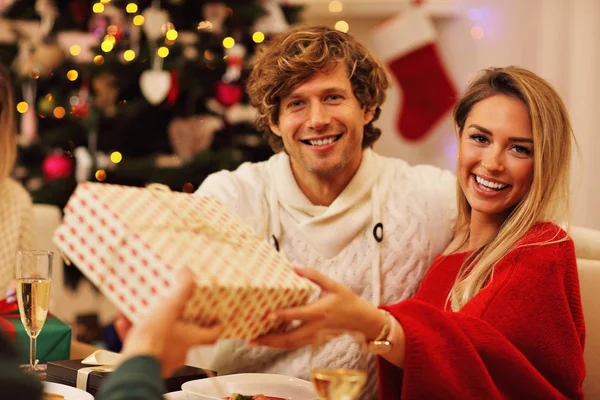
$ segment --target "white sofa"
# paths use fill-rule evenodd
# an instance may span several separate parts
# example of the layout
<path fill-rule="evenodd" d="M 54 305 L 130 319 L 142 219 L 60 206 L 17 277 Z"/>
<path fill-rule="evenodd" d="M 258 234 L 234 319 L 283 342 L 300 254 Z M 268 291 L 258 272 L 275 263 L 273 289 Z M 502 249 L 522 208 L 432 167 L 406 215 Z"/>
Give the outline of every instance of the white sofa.
<path fill-rule="evenodd" d="M 585 358 L 587 369 L 587 376 L 583 386 L 587 398 L 600 399 L 600 310 L 600 263 L 600 231 L 578 227 L 572 229 L 572 235 L 576 248 L 580 278 L 583 307 L 586 320 L 587 340 L 586 338 Z M 86 281 L 79 285 L 76 291 L 69 290 L 64 286 L 63 281 L 64 268 L 75 268 L 65 267 L 58 253 L 54 265 L 51 311 L 67 323 L 74 324 L 76 315 L 89 312 L 94 312 L 98 313 L 101 323 L 106 324 L 113 319 L 116 311 L 115 307 Z M 58 227 L 61 217 L 60 209 L 53 206 L 35 204 L 34 213 L 39 244 L 42 248 L 56 250 L 51 240 L 54 230 Z M 202 346 L 201 358 L 195 359 L 188 359 L 188 364 L 209 367 L 214 353 L 212 346 Z"/>
<path fill-rule="evenodd" d="M 586 324 L 586 339 L 584 355 L 587 373 L 584 383 L 584 393 L 586 398 L 595 399 L 600 399 L 600 282 L 600 231 L 578 227 L 572 229 L 572 235 L 576 249 L 578 267 L 584 315 Z"/>

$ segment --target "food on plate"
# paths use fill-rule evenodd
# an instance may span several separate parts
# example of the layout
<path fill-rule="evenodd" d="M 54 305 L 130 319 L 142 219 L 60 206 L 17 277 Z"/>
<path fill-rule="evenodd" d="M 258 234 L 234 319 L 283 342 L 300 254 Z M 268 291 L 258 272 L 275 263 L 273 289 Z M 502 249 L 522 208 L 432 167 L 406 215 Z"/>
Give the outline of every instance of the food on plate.
<path fill-rule="evenodd" d="M 44 392 L 43 395 L 43 400 L 58 400 L 62 399 L 64 400 L 65 398 L 63 395 L 55 393 L 48 392 Z"/>
<path fill-rule="evenodd" d="M 246 395 L 235 393 L 234 393 L 230 396 L 223 399 L 234 400 L 286 400 L 285 398 L 270 396 L 266 396 L 261 394 L 255 395 Z"/>

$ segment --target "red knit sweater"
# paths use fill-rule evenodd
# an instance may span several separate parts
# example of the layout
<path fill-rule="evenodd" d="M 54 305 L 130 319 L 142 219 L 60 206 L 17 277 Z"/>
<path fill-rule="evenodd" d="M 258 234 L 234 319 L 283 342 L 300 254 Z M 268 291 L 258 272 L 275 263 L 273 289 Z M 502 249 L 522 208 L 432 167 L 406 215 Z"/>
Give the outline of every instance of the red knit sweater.
<path fill-rule="evenodd" d="M 386 307 L 400 322 L 406 334 L 405 369 L 398 368 L 382 358 L 378 359 L 380 399 L 531 399 L 583 398 L 582 384 L 585 374 L 583 355 L 585 331 L 573 241 L 569 240 L 540 246 L 517 247 L 496 265 L 491 281 L 458 312 L 448 311 L 445 306 L 447 297 L 461 265 L 469 253 L 459 253 L 446 256 L 438 256 L 430 268 L 414 298 Z M 543 223 L 535 226 L 517 245 L 539 243 L 562 237 L 567 234 L 551 223 Z"/>

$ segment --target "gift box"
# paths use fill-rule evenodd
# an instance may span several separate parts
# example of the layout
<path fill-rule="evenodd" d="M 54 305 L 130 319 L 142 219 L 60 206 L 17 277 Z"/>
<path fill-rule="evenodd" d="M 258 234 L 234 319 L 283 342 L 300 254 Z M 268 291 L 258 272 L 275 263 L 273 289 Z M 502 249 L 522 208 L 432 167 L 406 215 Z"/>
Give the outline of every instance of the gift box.
<path fill-rule="evenodd" d="M 295 273 L 287 260 L 248 226 L 214 198 L 195 196 L 154 187 L 144 188 L 86 182 L 79 184 L 66 205 L 64 219 L 54 235 L 54 241 L 65 256 L 70 260 L 108 297 L 112 300 L 126 317 L 134 322 L 166 292 L 174 280 L 176 271 L 186 267 L 194 273 L 196 288 L 183 313 L 183 319 L 202 325 L 210 325 L 219 320 L 224 327 L 222 338 L 252 339 L 270 331 L 284 328 L 282 324 L 267 319 L 268 314 L 274 310 L 305 304 L 315 291 L 316 285 Z"/>
<path fill-rule="evenodd" d="M 45 363 L 49 361 L 68 359 L 70 355 L 71 333 L 71 327 L 52 315 L 48 315 L 43 327 L 36 340 L 36 357 L 40 363 Z M 21 321 L 16 301 L 8 306 L 5 300 L 2 300 L 0 307 L 0 328 L 17 346 L 21 364 L 29 364 L 30 339 Z"/>
<path fill-rule="evenodd" d="M 77 388 L 78 372 L 90 368 L 95 368 L 87 374 L 87 378 L 83 380 L 80 379 L 81 384 L 78 388 L 86 391 L 95 396 L 104 379 L 112 372 L 103 372 L 103 367 L 90 367 L 90 365 L 82 364 L 81 360 L 67 360 L 63 361 L 58 361 L 48 362 L 47 368 L 46 381 L 63 384 Z M 166 392 L 164 393 L 181 390 L 181 385 L 186 382 L 207 377 L 207 371 L 190 366 L 186 366 L 176 371 L 171 377 L 165 378 Z M 216 375 L 213 371 L 209 371 L 213 376 Z"/>

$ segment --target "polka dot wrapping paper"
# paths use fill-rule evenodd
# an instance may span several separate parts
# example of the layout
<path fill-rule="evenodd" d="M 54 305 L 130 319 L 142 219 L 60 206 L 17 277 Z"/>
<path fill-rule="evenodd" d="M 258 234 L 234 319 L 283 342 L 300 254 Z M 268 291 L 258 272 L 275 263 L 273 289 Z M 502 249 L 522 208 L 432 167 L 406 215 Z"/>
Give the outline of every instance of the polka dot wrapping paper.
<path fill-rule="evenodd" d="M 52 238 L 65 257 L 84 273 L 89 280 L 111 299 L 125 316 L 133 321 L 146 316 L 147 309 L 165 293 L 174 281 L 177 269 L 187 267 L 193 271 L 197 286 L 183 313 L 183 319 L 208 326 L 218 320 L 224 325 L 223 338 L 252 339 L 268 332 L 286 328 L 265 318 L 271 311 L 303 304 L 311 298 L 317 288 L 312 282 L 295 274 L 288 261 L 217 200 L 211 197 L 202 197 L 155 188 L 141 188 L 88 182 L 79 184 L 66 205 L 64 219 Z"/>

